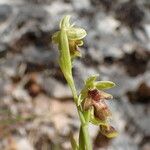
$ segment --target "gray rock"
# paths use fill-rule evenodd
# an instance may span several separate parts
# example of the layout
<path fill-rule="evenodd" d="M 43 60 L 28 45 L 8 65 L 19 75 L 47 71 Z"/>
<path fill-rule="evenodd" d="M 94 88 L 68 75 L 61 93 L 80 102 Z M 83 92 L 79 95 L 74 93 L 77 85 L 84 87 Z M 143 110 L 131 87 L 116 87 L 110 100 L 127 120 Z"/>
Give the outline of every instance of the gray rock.
<path fill-rule="evenodd" d="M 53 78 L 45 78 L 43 82 L 43 87 L 46 92 L 53 97 L 60 98 L 68 98 L 72 97 L 71 91 L 67 85 L 64 85 Z"/>
<path fill-rule="evenodd" d="M 137 144 L 133 141 L 133 139 L 126 134 L 124 133 L 125 134 L 120 134 L 118 137 L 113 140 L 110 147 L 107 148 L 110 150 L 117 150 L 115 149 L 120 150 L 138 150 Z"/>
<path fill-rule="evenodd" d="M 3 23 L 4 22 L 11 16 L 12 12 L 12 7 L 10 5 L 4 4 L 0 4 L 0 23 Z"/>

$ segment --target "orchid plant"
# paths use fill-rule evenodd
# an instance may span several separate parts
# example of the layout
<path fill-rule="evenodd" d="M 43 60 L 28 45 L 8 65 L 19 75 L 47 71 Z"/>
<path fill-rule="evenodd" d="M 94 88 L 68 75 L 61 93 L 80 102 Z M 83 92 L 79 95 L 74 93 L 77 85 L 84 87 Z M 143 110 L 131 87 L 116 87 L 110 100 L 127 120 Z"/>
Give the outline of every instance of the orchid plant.
<path fill-rule="evenodd" d="M 114 98 L 109 94 L 103 91 L 104 90 L 109 89 L 115 86 L 115 83 L 114 83 L 110 81 L 96 81 L 98 75 L 95 75 L 91 76 L 85 80 L 85 85 L 84 85 L 82 90 L 78 94 L 77 89 L 76 89 L 72 72 L 73 64 L 74 59 L 77 57 L 81 57 L 81 54 L 78 47 L 83 45 L 83 38 L 87 35 L 86 31 L 82 28 L 75 27 L 74 24 L 70 24 L 70 16 L 68 15 L 61 20 L 60 25 L 60 30 L 55 33 L 54 34 L 52 38 L 53 42 L 57 44 L 58 44 L 59 52 L 59 64 L 62 72 L 72 92 L 75 104 L 77 108 L 78 113 L 81 124 L 80 128 L 78 141 L 74 139 L 73 134 L 70 135 L 71 144 L 73 150 L 92 150 L 92 145 L 89 134 L 88 129 L 89 123 L 99 126 L 101 134 L 109 138 L 115 137 L 118 134 L 114 127 L 110 125 L 109 120 L 111 116 L 111 112 L 108 106 L 105 102 L 105 101 Z"/>

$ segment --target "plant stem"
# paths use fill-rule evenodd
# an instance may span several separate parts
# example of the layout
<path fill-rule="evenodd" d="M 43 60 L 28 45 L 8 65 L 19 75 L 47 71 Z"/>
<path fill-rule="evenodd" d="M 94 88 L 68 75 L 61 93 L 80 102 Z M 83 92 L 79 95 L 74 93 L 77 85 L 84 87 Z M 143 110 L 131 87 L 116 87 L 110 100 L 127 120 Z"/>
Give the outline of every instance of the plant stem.
<path fill-rule="evenodd" d="M 72 80 L 68 80 L 70 81 L 67 80 L 70 87 L 74 98 L 74 102 L 76 103 L 76 107 L 78 112 L 79 118 L 81 122 L 81 125 L 83 133 L 85 144 L 86 149 L 84 150 L 92 150 L 92 147 L 89 134 L 88 129 L 88 123 L 87 123 L 81 110 L 81 107 L 77 105 L 77 103 L 78 97 L 76 88 L 74 82 L 73 77 Z"/>
<path fill-rule="evenodd" d="M 84 137 L 86 150 L 92 150 L 92 147 L 89 134 L 88 129 L 88 124 L 86 125 L 82 125 L 82 129 Z"/>

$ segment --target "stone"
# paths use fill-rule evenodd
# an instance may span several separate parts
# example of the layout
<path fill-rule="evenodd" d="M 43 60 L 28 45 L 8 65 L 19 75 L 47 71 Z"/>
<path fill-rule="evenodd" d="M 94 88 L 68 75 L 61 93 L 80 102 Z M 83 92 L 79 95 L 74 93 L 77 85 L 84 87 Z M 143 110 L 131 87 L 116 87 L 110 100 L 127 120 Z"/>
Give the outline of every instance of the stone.
<path fill-rule="evenodd" d="M 46 92 L 47 93 L 52 96 L 56 98 L 64 99 L 67 98 L 71 98 L 72 96 L 72 94 L 70 88 L 68 86 L 61 83 L 56 80 L 57 79 L 51 78 L 46 78 L 45 80 L 44 78 L 43 84 L 43 88 Z"/>

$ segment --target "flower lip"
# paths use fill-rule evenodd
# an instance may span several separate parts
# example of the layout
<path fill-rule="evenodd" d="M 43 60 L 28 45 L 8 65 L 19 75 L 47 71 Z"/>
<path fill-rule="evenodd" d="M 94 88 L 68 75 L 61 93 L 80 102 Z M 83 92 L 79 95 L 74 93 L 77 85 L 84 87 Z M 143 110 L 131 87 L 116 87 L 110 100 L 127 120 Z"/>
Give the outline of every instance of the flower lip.
<path fill-rule="evenodd" d="M 105 121 L 106 120 L 110 117 L 111 117 L 111 112 L 109 108 L 105 102 L 103 101 L 105 100 L 102 100 L 98 103 L 93 103 L 94 108 L 94 112 L 95 116 L 96 117 L 101 120 Z"/>

